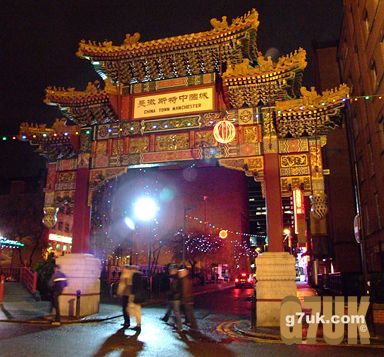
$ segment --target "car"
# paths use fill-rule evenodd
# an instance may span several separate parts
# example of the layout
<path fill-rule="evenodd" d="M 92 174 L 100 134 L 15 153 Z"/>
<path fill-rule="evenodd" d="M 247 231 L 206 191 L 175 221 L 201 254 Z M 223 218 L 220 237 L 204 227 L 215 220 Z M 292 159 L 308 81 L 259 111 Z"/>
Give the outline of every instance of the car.
<path fill-rule="evenodd" d="M 235 288 L 253 288 L 254 286 L 254 281 L 253 277 L 245 273 L 242 273 L 236 277 L 235 280 Z"/>

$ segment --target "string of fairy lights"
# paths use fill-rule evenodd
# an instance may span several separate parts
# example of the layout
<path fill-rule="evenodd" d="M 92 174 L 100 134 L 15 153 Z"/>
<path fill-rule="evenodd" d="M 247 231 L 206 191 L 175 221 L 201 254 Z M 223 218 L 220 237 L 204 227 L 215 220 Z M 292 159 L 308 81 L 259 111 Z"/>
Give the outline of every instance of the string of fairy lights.
<path fill-rule="evenodd" d="M 28 135 L 24 133 L 9 135 L 0 135 L 0 140 L 4 142 L 21 140 L 22 141 L 27 141 L 31 139 L 35 139 L 42 138 L 46 139 L 51 138 L 64 137 L 79 136 L 81 131 L 69 132 L 71 131 L 66 131 L 60 134 L 56 133 L 45 132 L 41 129 L 41 133 L 37 134 Z M 348 96 L 341 99 L 341 101 L 345 103 L 345 105 L 355 103 L 361 101 L 368 102 L 376 100 L 374 99 L 383 100 L 384 98 L 384 94 L 376 94 L 372 95 Z M 310 110 L 314 110 L 314 105 L 304 105 L 299 108 L 300 111 Z M 83 131 L 86 135 L 90 135 L 93 132 L 90 130 Z M 324 101 L 319 103 L 322 107 L 329 103 Z M 108 132 L 112 132 L 113 129 L 109 127 Z M 330 104 L 336 101 L 334 98 Z M 121 128 L 117 130 L 123 131 L 123 129 Z"/>
<path fill-rule="evenodd" d="M 225 231 L 232 234 L 237 235 L 239 235 L 245 237 L 252 237 L 263 238 L 267 241 L 268 239 L 266 235 L 256 234 L 245 233 L 228 229 L 209 222 L 204 222 L 201 218 L 189 215 L 185 215 L 186 219 L 192 220 L 199 223 L 200 224 L 205 225 L 210 228 L 216 230 L 221 231 Z"/>

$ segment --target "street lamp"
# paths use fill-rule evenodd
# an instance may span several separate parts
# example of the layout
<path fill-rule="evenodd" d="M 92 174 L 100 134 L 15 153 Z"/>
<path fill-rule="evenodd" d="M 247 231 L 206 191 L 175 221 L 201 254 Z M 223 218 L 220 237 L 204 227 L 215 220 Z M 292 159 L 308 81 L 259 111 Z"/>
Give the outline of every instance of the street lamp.
<path fill-rule="evenodd" d="M 137 219 L 141 221 L 150 221 L 155 218 L 156 215 L 159 210 L 159 208 L 155 201 L 150 197 L 140 197 L 134 204 L 134 214 Z"/>
<path fill-rule="evenodd" d="M 136 219 L 141 221 L 148 222 L 152 221 L 156 216 L 159 209 L 157 203 L 150 197 L 147 196 L 139 198 L 134 204 L 133 207 L 134 215 Z M 151 236 L 148 239 L 148 278 L 150 277 L 151 259 L 152 254 L 151 249 Z"/>

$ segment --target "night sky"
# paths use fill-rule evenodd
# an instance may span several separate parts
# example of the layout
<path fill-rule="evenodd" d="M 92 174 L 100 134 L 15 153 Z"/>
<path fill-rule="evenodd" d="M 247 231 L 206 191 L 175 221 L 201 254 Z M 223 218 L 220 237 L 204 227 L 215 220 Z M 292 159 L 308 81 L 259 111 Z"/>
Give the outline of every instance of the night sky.
<path fill-rule="evenodd" d="M 61 117 L 60 112 L 54 107 L 47 106 L 43 102 L 45 88 L 50 85 L 84 89 L 87 83 L 98 78 L 89 62 L 75 56 L 80 39 L 100 41 L 112 40 L 114 44 L 121 44 L 126 33 L 140 32 L 141 42 L 171 36 L 210 30 L 211 26 L 209 20 L 214 17 L 221 19 L 225 14 L 228 18 L 228 22 L 254 8 L 259 12 L 258 48 L 264 53 L 271 48 L 277 48 L 281 56 L 302 46 L 308 52 L 309 62 L 304 79 L 304 84 L 308 86 L 313 83 L 311 51 L 313 39 L 319 42 L 334 41 L 338 39 L 341 25 L 342 7 L 342 0 L 196 0 L 192 1 L 178 0 L 104 0 L 68 0 L 64 1 L 52 0 L 35 1 L 31 0 L 2 0 L 0 13 L 1 43 L 0 68 L 1 72 L 0 91 L 1 95 L 0 106 L 1 111 L 0 136 L 17 134 L 20 123 L 25 121 L 52 124 L 55 118 Z M 44 161 L 36 155 L 27 143 L 0 142 L 0 177 L 20 177 L 37 175 L 44 166 Z"/>

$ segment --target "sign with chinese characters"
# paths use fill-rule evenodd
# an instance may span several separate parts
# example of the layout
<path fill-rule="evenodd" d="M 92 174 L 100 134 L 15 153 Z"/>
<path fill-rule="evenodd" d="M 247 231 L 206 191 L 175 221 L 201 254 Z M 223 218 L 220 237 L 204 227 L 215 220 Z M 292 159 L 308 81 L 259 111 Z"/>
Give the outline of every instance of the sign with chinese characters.
<path fill-rule="evenodd" d="M 293 200 L 294 212 L 295 232 L 296 234 L 300 234 L 300 227 L 301 223 L 300 221 L 304 219 L 305 211 L 304 202 L 304 198 L 303 194 L 301 190 L 297 188 L 296 187 L 293 191 Z"/>
<path fill-rule="evenodd" d="M 183 113 L 191 113 L 209 111 L 214 110 L 214 87 L 206 87 L 197 89 L 152 95 L 140 96 L 136 96 L 134 99 L 134 104 L 133 119 L 152 118 L 163 116 L 168 116 L 177 115 Z"/>

